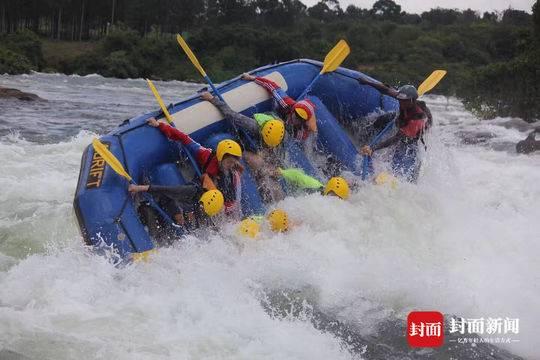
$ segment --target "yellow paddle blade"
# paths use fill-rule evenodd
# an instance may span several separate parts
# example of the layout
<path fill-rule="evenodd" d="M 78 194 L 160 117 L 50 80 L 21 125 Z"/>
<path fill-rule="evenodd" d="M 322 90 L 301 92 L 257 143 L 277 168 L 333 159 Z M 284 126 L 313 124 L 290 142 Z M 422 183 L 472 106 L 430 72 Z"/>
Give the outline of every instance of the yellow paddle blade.
<path fill-rule="evenodd" d="M 131 176 L 125 171 L 122 165 L 116 157 L 106 148 L 104 144 L 99 141 L 98 139 L 94 138 L 92 142 L 93 147 L 96 152 L 101 156 L 114 171 L 121 176 L 122 176 L 130 181 L 132 180 Z"/>
<path fill-rule="evenodd" d="M 330 52 L 326 55 L 321 73 L 322 74 L 329 72 L 335 71 L 341 64 L 344 60 L 350 53 L 350 48 L 346 41 L 342 39 L 338 42 Z"/>
<path fill-rule="evenodd" d="M 159 105 L 166 118 L 169 123 L 172 123 L 172 118 L 165 105 L 159 93 L 150 79 L 146 79 L 147 82 Z"/>
<path fill-rule="evenodd" d="M 445 75 L 446 75 L 447 71 L 445 70 L 435 70 L 425 81 L 419 86 L 418 91 L 419 96 L 421 96 L 429 91 L 434 88 Z"/>
<path fill-rule="evenodd" d="M 201 74 L 204 77 L 206 77 L 206 73 L 204 69 L 203 69 L 195 55 L 191 50 L 186 42 L 182 37 L 181 35 L 177 34 L 177 41 L 193 64 Z"/>

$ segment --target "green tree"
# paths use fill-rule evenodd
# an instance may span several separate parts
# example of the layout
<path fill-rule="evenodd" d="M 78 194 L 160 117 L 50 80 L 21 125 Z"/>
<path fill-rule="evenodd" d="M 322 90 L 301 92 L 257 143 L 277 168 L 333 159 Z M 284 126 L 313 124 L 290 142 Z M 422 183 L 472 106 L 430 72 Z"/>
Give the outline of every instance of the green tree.
<path fill-rule="evenodd" d="M 341 8 L 340 8 L 338 0 L 322 0 L 307 10 L 310 17 L 317 19 L 324 22 L 330 22 L 343 13 Z"/>
<path fill-rule="evenodd" d="M 256 11 L 265 24 L 272 26 L 280 26 L 284 27 L 294 25 L 299 18 L 305 16 L 307 7 L 298 0 L 255 0 Z"/>
<path fill-rule="evenodd" d="M 438 7 L 427 12 L 423 12 L 421 16 L 423 20 L 428 22 L 433 25 L 450 25 L 456 23 L 460 15 L 458 11 L 451 9 L 444 9 Z"/>
<path fill-rule="evenodd" d="M 523 25 L 528 24 L 531 20 L 531 15 L 524 11 L 520 10 L 510 9 L 508 9 L 503 12 L 502 22 L 505 24 L 512 25 Z"/>
<path fill-rule="evenodd" d="M 33 69 L 32 65 L 28 59 L 22 55 L 7 49 L 0 48 L 0 73 L 3 74 L 7 73 L 10 74 L 17 74 L 26 73 Z"/>
<path fill-rule="evenodd" d="M 29 30 L 25 29 L 5 36 L 2 42 L 3 46 L 8 49 L 25 57 L 32 66 L 33 69 L 38 70 L 42 68 L 44 64 L 44 61 L 41 41 L 37 35 Z"/>
<path fill-rule="evenodd" d="M 497 22 L 498 17 L 496 13 L 494 12 L 484 12 L 483 17 L 482 15 L 482 20 L 493 23 Z"/>
<path fill-rule="evenodd" d="M 533 20 L 535 35 L 536 40 L 540 43 L 540 0 L 537 0 L 533 6 L 532 10 L 533 14 Z"/>
<path fill-rule="evenodd" d="M 468 23 L 469 24 L 478 21 L 480 18 L 477 12 L 473 10 L 469 9 L 467 9 L 462 12 L 459 18 L 459 21 L 464 23 Z"/>
<path fill-rule="evenodd" d="M 377 0 L 373 5 L 371 12 L 374 16 L 382 19 L 389 20 L 396 20 L 400 17 L 401 11 L 401 6 L 391 0 Z"/>
<path fill-rule="evenodd" d="M 222 23 L 232 23 L 248 21 L 256 17 L 255 6 L 254 2 L 250 0 L 218 0 L 219 10 L 219 18 Z"/>
<path fill-rule="evenodd" d="M 346 9 L 345 14 L 349 17 L 353 19 L 360 19 L 367 18 L 369 15 L 369 10 L 360 8 L 354 5 L 349 5 Z"/>

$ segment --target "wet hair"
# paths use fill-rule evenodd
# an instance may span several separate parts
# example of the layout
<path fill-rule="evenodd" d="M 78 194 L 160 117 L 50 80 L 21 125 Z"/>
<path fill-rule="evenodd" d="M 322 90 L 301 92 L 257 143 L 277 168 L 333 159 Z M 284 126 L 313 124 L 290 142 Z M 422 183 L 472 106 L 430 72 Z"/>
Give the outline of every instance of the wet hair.
<path fill-rule="evenodd" d="M 233 158 L 235 161 L 233 168 L 241 173 L 243 173 L 244 169 L 245 169 L 241 162 L 239 157 L 229 154 L 225 154 L 222 160 L 222 161 L 228 158 Z"/>

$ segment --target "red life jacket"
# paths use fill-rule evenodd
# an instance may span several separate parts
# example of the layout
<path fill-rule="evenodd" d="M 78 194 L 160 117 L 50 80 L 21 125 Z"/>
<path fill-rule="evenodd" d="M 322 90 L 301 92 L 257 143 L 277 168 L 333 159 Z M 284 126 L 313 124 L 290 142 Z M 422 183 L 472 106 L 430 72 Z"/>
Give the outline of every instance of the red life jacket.
<path fill-rule="evenodd" d="M 205 182 L 209 179 L 213 188 L 216 188 L 221 191 L 224 197 L 224 202 L 225 214 L 237 217 L 241 215 L 241 209 L 240 205 L 241 195 L 241 171 L 235 171 L 228 176 L 220 172 L 219 163 L 217 158 L 213 152 L 209 152 L 205 162 L 201 169 L 203 174 L 201 178 L 202 186 L 205 190 L 209 190 L 209 188 L 205 187 Z"/>
<path fill-rule="evenodd" d="M 398 123 L 399 129 L 407 138 L 414 139 L 418 140 L 421 136 L 425 128 L 427 116 L 420 106 L 416 105 L 411 109 L 400 110 L 400 114 L 398 119 Z"/>

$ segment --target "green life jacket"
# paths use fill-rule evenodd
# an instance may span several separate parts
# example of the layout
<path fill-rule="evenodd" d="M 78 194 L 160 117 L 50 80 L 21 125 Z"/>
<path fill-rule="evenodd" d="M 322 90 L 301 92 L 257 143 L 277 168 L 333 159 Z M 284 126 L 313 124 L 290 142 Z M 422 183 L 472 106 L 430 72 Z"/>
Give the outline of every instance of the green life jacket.
<path fill-rule="evenodd" d="M 269 120 L 279 119 L 279 118 L 276 114 L 272 113 L 257 113 L 253 115 L 253 117 L 256 121 L 258 123 L 260 130 Z"/>
<path fill-rule="evenodd" d="M 253 220 L 259 224 L 263 224 L 261 223 L 263 222 L 265 217 L 262 215 L 253 215 L 248 217 L 249 218 Z"/>
<path fill-rule="evenodd" d="M 301 189 L 321 189 L 324 185 L 320 181 L 306 174 L 300 169 L 293 168 L 289 169 L 279 169 L 282 176 L 287 183 Z"/>

